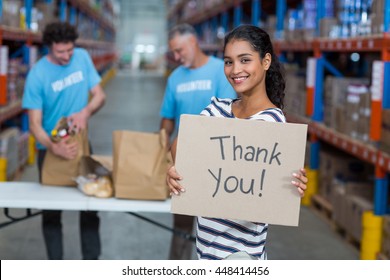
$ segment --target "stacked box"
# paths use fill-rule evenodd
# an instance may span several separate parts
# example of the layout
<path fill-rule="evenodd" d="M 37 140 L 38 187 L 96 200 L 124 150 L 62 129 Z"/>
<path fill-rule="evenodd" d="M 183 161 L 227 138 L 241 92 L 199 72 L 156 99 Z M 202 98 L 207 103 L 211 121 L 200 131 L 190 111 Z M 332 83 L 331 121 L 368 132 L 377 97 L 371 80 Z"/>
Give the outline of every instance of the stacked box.
<path fill-rule="evenodd" d="M 345 182 L 350 181 L 364 181 L 372 175 L 374 171 L 373 166 L 367 163 L 361 161 L 349 155 L 331 150 L 325 149 L 321 149 L 320 153 L 319 170 L 319 194 L 325 199 L 331 202 L 332 200 L 332 196 L 334 181 L 337 180 Z"/>
<path fill-rule="evenodd" d="M 380 149 L 388 153 L 390 153 L 390 109 L 383 109 L 382 112 L 382 118 L 381 137 L 379 142 L 380 148 Z"/>
<path fill-rule="evenodd" d="M 23 63 L 21 58 L 11 58 L 9 61 L 8 71 L 8 75 L 7 80 L 8 78 L 7 94 L 8 102 L 10 103 L 14 102 L 18 100 L 17 86 L 19 75 L 19 65 Z"/>
<path fill-rule="evenodd" d="M 372 92 L 368 91 L 366 93 L 362 94 L 360 94 L 359 107 L 359 117 L 357 134 L 357 138 L 362 141 L 365 142 L 369 142 L 370 138 L 369 136 L 370 134 L 371 109 L 371 93 Z"/>
<path fill-rule="evenodd" d="M 49 2 L 45 0 L 34 0 L 34 5 L 37 10 L 38 14 L 37 25 L 37 30 L 42 31 L 43 31 L 46 25 L 51 22 L 55 20 L 56 20 L 56 14 L 58 13 L 57 9 L 58 5 L 56 0 L 52 0 Z"/>
<path fill-rule="evenodd" d="M 362 235 L 362 217 L 364 212 L 373 209 L 373 194 L 374 186 L 372 182 L 346 182 L 335 180 L 334 182 L 332 194 L 332 203 L 333 209 L 332 218 L 338 226 L 342 228 L 357 241 L 361 241 Z"/>
<path fill-rule="evenodd" d="M 19 163 L 19 141 L 20 133 L 19 129 L 15 128 L 10 128 L 3 130 L 0 134 L 0 157 L 7 159 L 7 167 L 6 174 L 7 178 L 11 178 L 16 172 L 20 166 Z"/>
<path fill-rule="evenodd" d="M 390 259 L 390 215 L 384 215 L 383 218 L 382 241 L 382 245 L 381 252 L 385 255 Z"/>
<path fill-rule="evenodd" d="M 366 85 L 358 84 L 351 84 L 348 86 L 347 95 L 346 111 L 345 118 L 346 120 L 344 133 L 356 139 L 364 141 L 368 141 L 369 139 L 370 120 L 371 102 L 371 95 Z"/>
<path fill-rule="evenodd" d="M 23 5 L 24 5 L 24 1 L 22 0 L 3 0 L 2 15 L 1 20 L 2 18 L 2 25 L 8 26 L 11 27 L 20 27 L 20 10 Z"/>
<path fill-rule="evenodd" d="M 371 13 L 370 17 L 371 19 L 371 33 L 374 34 L 380 34 L 384 32 L 384 17 L 385 1 L 383 0 L 372 0 Z"/>
<path fill-rule="evenodd" d="M 372 199 L 367 198 L 355 195 L 345 197 L 348 201 L 347 206 L 347 218 L 348 216 L 346 227 L 347 232 L 352 236 L 355 240 L 360 242 L 362 239 L 362 223 L 363 213 L 367 211 L 373 211 L 373 206 Z M 373 185 L 371 185 L 366 187 L 373 190 Z"/>
<path fill-rule="evenodd" d="M 306 112 L 306 86 L 305 77 L 297 75 L 297 73 L 289 72 L 285 75 L 286 86 L 285 91 L 285 110 L 290 113 L 300 116 L 305 116 Z"/>
<path fill-rule="evenodd" d="M 272 42 L 275 38 L 276 28 L 277 24 L 277 17 L 273 15 L 269 15 L 266 19 L 264 27 L 264 29 L 269 35 Z"/>
<path fill-rule="evenodd" d="M 340 78 L 331 76 L 327 76 L 325 80 L 324 97 L 324 123 L 329 127 L 334 129 L 339 132 L 344 133 L 349 132 L 357 136 L 358 134 L 357 124 L 352 123 L 359 119 L 360 107 L 355 105 L 360 104 L 360 96 L 364 94 L 368 94 L 369 79 L 363 78 Z M 365 93 L 360 93 L 357 97 L 357 93 L 351 93 L 351 97 L 348 98 L 348 88 L 351 86 L 363 92 L 363 89 Z M 353 122 L 350 124 L 356 126 L 353 128 L 349 128 L 349 124 L 348 120 Z M 349 103 L 350 108 L 346 108 Z M 356 110 L 356 114 L 351 112 Z M 366 96 L 363 100 L 367 100 Z"/>
<path fill-rule="evenodd" d="M 25 132 L 21 134 L 18 140 L 18 145 L 19 161 L 19 165 L 20 167 L 25 165 L 26 164 L 27 164 L 29 153 L 29 138 L 30 134 L 27 132 Z"/>
<path fill-rule="evenodd" d="M 8 103 L 11 103 L 21 99 L 23 94 L 25 81 L 26 75 L 27 77 L 28 68 L 27 66 L 23 64 L 23 62 L 21 58 L 13 58 L 9 60 L 8 70 L 7 83 L 8 81 L 7 89 L 7 93 Z"/>
<path fill-rule="evenodd" d="M 351 137 L 356 139 L 357 137 L 357 131 L 359 116 L 359 106 L 360 98 L 359 94 L 352 91 L 351 88 L 355 88 L 356 87 L 352 85 L 348 86 L 347 100 L 345 108 L 346 126 L 346 130 L 343 132 L 347 135 L 351 136 Z"/>
<path fill-rule="evenodd" d="M 324 18 L 320 19 L 319 26 L 320 24 L 320 32 L 319 36 L 322 37 L 330 37 L 331 32 L 337 24 L 338 22 L 337 18 L 331 17 L 327 18 Z"/>
<path fill-rule="evenodd" d="M 332 199 L 331 197 L 333 210 L 332 213 L 332 220 L 335 221 L 337 225 L 342 226 L 346 224 L 348 219 L 347 216 L 347 200 L 345 199 L 346 195 L 345 193 L 346 191 L 344 187 L 344 183 L 340 181 L 335 180 L 332 186 Z"/>

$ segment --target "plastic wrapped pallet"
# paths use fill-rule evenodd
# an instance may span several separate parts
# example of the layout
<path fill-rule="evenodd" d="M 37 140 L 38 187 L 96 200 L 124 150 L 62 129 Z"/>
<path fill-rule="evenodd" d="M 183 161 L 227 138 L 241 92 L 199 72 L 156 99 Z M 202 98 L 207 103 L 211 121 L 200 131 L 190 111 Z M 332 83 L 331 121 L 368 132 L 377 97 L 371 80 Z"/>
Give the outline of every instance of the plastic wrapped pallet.
<path fill-rule="evenodd" d="M 19 143 L 20 133 L 19 129 L 15 128 L 8 128 L 0 133 L 0 156 L 7 160 L 7 165 L 6 174 L 8 179 L 15 175 L 20 166 L 19 163 Z"/>

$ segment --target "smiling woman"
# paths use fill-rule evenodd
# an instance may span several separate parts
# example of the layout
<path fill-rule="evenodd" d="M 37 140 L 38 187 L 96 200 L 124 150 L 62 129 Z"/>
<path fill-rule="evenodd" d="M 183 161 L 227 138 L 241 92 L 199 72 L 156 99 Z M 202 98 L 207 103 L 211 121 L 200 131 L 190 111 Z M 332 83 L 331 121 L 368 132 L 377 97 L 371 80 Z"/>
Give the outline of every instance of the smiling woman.
<path fill-rule="evenodd" d="M 238 99 L 224 99 L 213 97 L 211 103 L 200 115 L 207 116 L 256 120 L 276 122 L 287 122 L 282 111 L 285 83 L 282 73 L 281 66 L 273 52 L 273 48 L 268 34 L 257 26 L 243 25 L 235 29 L 225 37 L 224 56 L 224 71 L 228 80 L 238 94 Z M 198 257 L 202 259 L 223 259 L 240 252 L 245 252 L 246 258 L 267 259 L 266 243 L 268 224 L 241 220 L 221 219 L 197 217 L 197 237 L 196 242 Z M 244 189 L 242 180 L 231 176 L 224 180 L 221 169 L 214 171 L 209 171 L 216 181 L 217 186 L 214 195 L 218 193 L 218 186 L 223 180 L 224 190 L 228 192 L 235 192 L 238 188 L 245 193 L 252 193 L 255 181 L 246 182 L 250 187 Z M 183 179 L 177 172 L 174 165 L 167 172 L 167 180 L 172 194 L 179 195 L 185 191 L 184 187 L 179 183 Z M 307 185 L 306 171 L 302 168 L 298 174 L 294 173 L 291 188 L 295 188 L 302 197 Z M 273 162 L 280 163 L 278 158 L 279 154 L 276 148 L 276 142 L 271 155 L 269 165 Z M 233 144 L 233 154 L 241 157 L 239 145 Z M 245 154 L 246 160 L 253 159 L 255 147 L 251 152 Z M 171 151 L 174 159 L 176 152 L 176 141 L 172 146 Z M 223 153 L 223 142 L 225 138 L 218 137 L 218 139 Z M 265 175 L 265 171 L 263 169 L 259 182 L 260 186 Z"/>

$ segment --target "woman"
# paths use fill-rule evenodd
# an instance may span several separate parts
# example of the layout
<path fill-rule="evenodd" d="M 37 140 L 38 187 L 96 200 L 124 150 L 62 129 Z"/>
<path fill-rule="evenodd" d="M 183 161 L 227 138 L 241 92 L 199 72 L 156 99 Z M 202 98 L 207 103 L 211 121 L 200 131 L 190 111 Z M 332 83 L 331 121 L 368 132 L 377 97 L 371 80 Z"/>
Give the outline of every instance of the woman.
<path fill-rule="evenodd" d="M 213 97 L 210 105 L 200 114 L 205 116 L 224 117 L 279 122 L 287 122 L 282 111 L 283 105 L 285 82 L 281 71 L 282 67 L 273 51 L 273 47 L 268 34 L 256 26 L 244 25 L 235 29 L 226 36 L 224 47 L 224 70 L 226 77 L 237 93 L 240 98 L 234 99 L 220 99 Z M 197 235 L 196 242 L 198 257 L 202 259 L 212 259 L 239 258 L 243 257 L 249 259 L 268 259 L 265 248 L 268 224 L 237 220 L 218 219 L 197 217 Z M 167 181 L 172 194 L 178 195 L 185 190 L 179 183 L 181 178 L 173 165 L 167 172 Z M 305 169 L 301 169 L 299 174 L 294 174 L 292 183 L 302 197 L 306 188 L 307 181 Z M 176 145 L 176 140 L 172 148 L 172 154 L 175 159 Z"/>

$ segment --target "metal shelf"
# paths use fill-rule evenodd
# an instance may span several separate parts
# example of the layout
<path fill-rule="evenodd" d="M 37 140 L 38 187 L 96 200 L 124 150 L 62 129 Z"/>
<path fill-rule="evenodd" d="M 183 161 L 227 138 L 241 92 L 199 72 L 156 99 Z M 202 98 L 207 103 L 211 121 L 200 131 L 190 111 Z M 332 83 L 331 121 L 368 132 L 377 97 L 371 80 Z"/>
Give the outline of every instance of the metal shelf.
<path fill-rule="evenodd" d="M 273 43 L 276 54 L 277 53 L 279 53 L 283 51 L 289 51 L 302 52 L 306 52 L 313 51 L 313 41 L 292 42 L 286 41 L 276 41 Z"/>
<path fill-rule="evenodd" d="M 40 43 L 42 42 L 41 37 L 41 33 L 39 32 L 33 32 L 26 30 L 25 30 L 18 28 L 10 27 L 2 25 L 0 25 L 0 41 L 2 40 L 17 41 L 25 41 L 31 43 Z"/>
<path fill-rule="evenodd" d="M 20 41 L 32 43 L 41 44 L 42 42 L 42 32 L 34 32 L 23 30 L 19 28 L 15 28 L 1 25 L 0 28 L 0 40 L 15 41 Z M 114 47 L 114 43 L 105 41 L 101 41 L 84 39 L 78 39 L 76 42 L 77 45 L 84 47 L 98 49 L 111 49 Z"/>
<path fill-rule="evenodd" d="M 389 49 L 390 38 L 385 32 L 383 35 L 379 34 L 374 36 L 360 37 L 351 38 L 343 39 L 317 39 L 313 41 L 313 47 L 318 49 L 322 51 L 343 51 L 372 52 L 381 51 Z"/>
<path fill-rule="evenodd" d="M 369 144 L 352 138 L 342 133 L 336 131 L 328 127 L 321 123 L 313 121 L 308 118 L 288 114 L 287 118 L 289 122 L 299 123 L 303 123 L 308 124 L 308 132 L 313 135 L 314 135 L 319 139 L 347 153 L 352 155 L 357 158 L 363 161 L 371 164 L 375 166 L 378 165 L 383 168 L 386 172 L 390 172 L 390 155 L 387 153 Z"/>
<path fill-rule="evenodd" d="M 114 48 L 114 43 L 112 42 L 103 41 L 93 40 L 83 39 L 79 39 L 76 41 L 76 45 L 77 45 L 88 48 L 101 49 L 110 49 Z"/>
<path fill-rule="evenodd" d="M 114 33 L 115 33 L 115 28 L 113 24 L 111 23 L 106 19 L 97 11 L 92 8 L 86 1 L 72 0 L 68 0 L 71 5 L 89 16 L 97 21 L 102 26 Z"/>
<path fill-rule="evenodd" d="M 167 15 L 167 19 L 169 20 L 170 19 L 177 13 L 179 13 L 179 12 L 185 5 L 186 4 L 188 3 L 188 0 L 182 0 L 180 1 L 174 6 L 170 9 Z"/>
<path fill-rule="evenodd" d="M 280 41 L 275 41 L 274 44 L 276 52 L 287 51 L 301 51 L 306 52 L 311 51 L 316 52 L 338 52 L 342 51 L 347 52 L 380 52 L 390 50 L 390 38 L 389 34 L 385 33 L 376 35 L 364 37 L 346 38 L 316 38 L 310 41 L 300 41 L 296 42 Z"/>
<path fill-rule="evenodd" d="M 115 61 L 116 55 L 114 54 L 107 54 L 105 55 L 92 57 L 93 62 L 97 70 L 100 71 L 102 70 Z"/>
<path fill-rule="evenodd" d="M 221 51 L 223 50 L 223 46 L 218 44 L 202 44 L 201 42 L 200 47 L 201 49 L 206 52 L 210 52 Z"/>
<path fill-rule="evenodd" d="M 21 106 L 21 101 L 19 100 L 20 101 L 16 101 L 4 107 L 0 108 L 0 124 L 22 113 L 23 111 L 22 107 Z"/>
<path fill-rule="evenodd" d="M 325 126 L 325 125 L 316 122 L 312 122 L 309 126 L 309 132 L 316 136 L 320 139 L 336 147 L 341 150 L 346 152 L 362 160 L 371 164 L 376 165 L 378 160 L 378 149 L 366 143 L 359 141 Z"/>
<path fill-rule="evenodd" d="M 193 15 L 187 18 L 181 19 L 180 22 L 185 22 L 194 25 L 198 23 L 203 22 L 217 15 L 222 12 L 226 11 L 235 6 L 237 6 L 249 0 L 227 0 L 209 9 L 205 10 L 199 11 Z"/>

